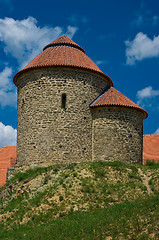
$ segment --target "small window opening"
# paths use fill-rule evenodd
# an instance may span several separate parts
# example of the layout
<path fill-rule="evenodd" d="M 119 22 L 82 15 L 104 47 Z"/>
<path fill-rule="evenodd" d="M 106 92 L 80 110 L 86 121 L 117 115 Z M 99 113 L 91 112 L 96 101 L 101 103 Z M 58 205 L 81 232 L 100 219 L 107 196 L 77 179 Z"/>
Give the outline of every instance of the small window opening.
<path fill-rule="evenodd" d="M 66 94 L 64 92 L 62 95 L 62 102 L 61 107 L 65 109 L 66 107 Z"/>
<path fill-rule="evenodd" d="M 21 106 L 23 109 L 24 105 L 24 99 L 22 99 L 22 103 Z"/>

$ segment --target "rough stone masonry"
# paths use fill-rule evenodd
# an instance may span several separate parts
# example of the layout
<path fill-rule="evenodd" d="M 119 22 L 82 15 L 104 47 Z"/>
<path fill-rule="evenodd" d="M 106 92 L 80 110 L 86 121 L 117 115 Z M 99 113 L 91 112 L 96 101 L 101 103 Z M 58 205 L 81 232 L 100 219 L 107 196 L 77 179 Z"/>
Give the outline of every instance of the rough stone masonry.
<path fill-rule="evenodd" d="M 126 162 L 141 163 L 142 159 L 143 129 L 143 119 L 147 117 L 146 111 L 141 108 L 125 96 L 113 88 L 113 83 L 111 79 L 101 71 L 93 61 L 87 56 L 82 48 L 66 36 L 62 36 L 50 44 L 23 69 L 14 76 L 14 82 L 18 88 L 17 138 L 17 167 L 22 169 L 35 166 L 46 166 L 58 163 L 66 163 L 86 161 L 96 161 L 100 160 L 109 161 L 118 160 Z"/>

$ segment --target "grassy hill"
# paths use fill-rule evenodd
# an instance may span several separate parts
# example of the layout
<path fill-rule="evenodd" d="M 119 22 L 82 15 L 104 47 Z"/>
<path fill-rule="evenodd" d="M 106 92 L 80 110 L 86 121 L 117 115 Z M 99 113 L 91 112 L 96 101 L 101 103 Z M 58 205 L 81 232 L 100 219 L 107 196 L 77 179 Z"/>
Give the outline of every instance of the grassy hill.
<path fill-rule="evenodd" d="M 18 173 L 8 182 L 6 186 L 0 189 L 0 239 L 39 239 L 87 239 L 104 239 L 108 240 L 115 239 L 159 239 L 159 165 L 150 164 L 149 166 L 129 165 L 119 162 L 90 162 L 88 163 L 83 163 L 51 166 L 47 168 L 40 168 L 30 169 L 23 173 Z"/>

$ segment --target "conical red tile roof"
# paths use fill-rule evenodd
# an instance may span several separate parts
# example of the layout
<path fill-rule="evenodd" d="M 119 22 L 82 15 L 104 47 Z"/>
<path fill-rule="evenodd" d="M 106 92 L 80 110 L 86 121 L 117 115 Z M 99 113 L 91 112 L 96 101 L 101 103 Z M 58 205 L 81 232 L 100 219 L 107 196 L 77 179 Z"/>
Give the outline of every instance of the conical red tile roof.
<path fill-rule="evenodd" d="M 140 111 L 144 114 L 144 119 L 147 118 L 148 114 L 147 112 L 132 101 L 120 92 L 114 88 L 109 88 L 102 94 L 97 98 L 90 104 L 90 107 L 110 106 L 122 106 L 136 109 Z"/>
<path fill-rule="evenodd" d="M 67 36 L 62 36 L 46 46 L 41 53 L 36 56 L 24 69 L 15 74 L 13 80 L 16 86 L 17 84 L 17 77 L 24 72 L 28 71 L 32 69 L 47 67 L 69 67 L 79 69 L 83 69 L 91 71 L 97 73 L 101 75 L 108 80 L 110 86 L 113 86 L 113 83 L 109 76 L 105 75 L 93 61 L 86 55 L 84 50 Z"/>
<path fill-rule="evenodd" d="M 44 50 L 49 47 L 56 46 L 60 46 L 64 45 L 66 46 L 77 47 L 75 48 L 79 49 L 85 53 L 84 49 L 74 42 L 73 40 L 66 36 L 62 36 L 60 37 L 43 48 L 43 50 Z"/>

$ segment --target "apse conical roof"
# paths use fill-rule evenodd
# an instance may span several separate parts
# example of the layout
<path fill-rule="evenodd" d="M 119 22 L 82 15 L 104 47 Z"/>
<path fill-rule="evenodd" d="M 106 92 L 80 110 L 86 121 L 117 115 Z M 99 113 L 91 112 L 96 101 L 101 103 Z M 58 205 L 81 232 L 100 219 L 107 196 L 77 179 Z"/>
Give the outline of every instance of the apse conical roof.
<path fill-rule="evenodd" d="M 120 92 L 114 88 L 108 88 L 105 92 L 98 96 L 90 105 L 90 107 L 97 107 L 110 106 L 114 106 L 118 107 L 119 106 L 124 107 L 133 108 L 142 112 L 144 116 L 144 119 L 148 117 L 148 113 L 143 109 L 128 98 Z"/>
<path fill-rule="evenodd" d="M 13 80 L 16 86 L 17 84 L 17 77 L 23 73 L 30 70 L 34 69 L 50 67 L 69 67 L 79 69 L 87 70 L 102 75 L 108 81 L 110 86 L 113 86 L 113 83 L 110 77 L 103 73 L 99 68 L 85 53 L 85 52 L 82 47 L 81 47 L 68 37 L 66 36 L 62 36 L 57 39 L 46 46 L 44 47 L 43 51 L 39 54 L 30 62 L 28 64 L 26 67 L 17 73 L 15 75 L 13 79 Z"/>

